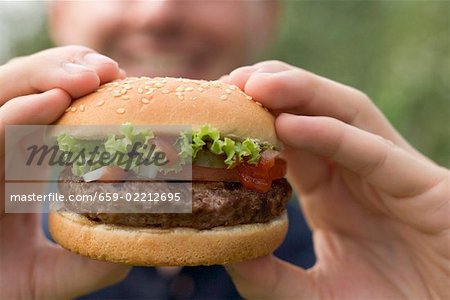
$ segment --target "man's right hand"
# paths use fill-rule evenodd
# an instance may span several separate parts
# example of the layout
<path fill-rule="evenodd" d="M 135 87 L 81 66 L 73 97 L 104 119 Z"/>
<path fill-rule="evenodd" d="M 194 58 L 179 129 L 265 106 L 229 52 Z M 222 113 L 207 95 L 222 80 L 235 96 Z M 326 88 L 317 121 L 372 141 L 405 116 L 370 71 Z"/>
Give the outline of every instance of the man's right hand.
<path fill-rule="evenodd" d="M 38 125 L 51 124 L 61 116 L 74 99 L 95 91 L 100 84 L 124 77 L 125 73 L 121 70 L 116 62 L 88 48 L 79 46 L 68 46 L 46 50 L 26 57 L 16 58 L 0 67 L 0 81 L 2 85 L 0 92 L 0 163 L 1 167 L 0 202 L 0 298 L 8 299 L 27 298 L 73 298 L 115 283 L 125 278 L 129 270 L 128 266 L 92 260 L 67 251 L 46 239 L 41 230 L 41 214 L 6 214 L 4 207 L 5 125 Z"/>

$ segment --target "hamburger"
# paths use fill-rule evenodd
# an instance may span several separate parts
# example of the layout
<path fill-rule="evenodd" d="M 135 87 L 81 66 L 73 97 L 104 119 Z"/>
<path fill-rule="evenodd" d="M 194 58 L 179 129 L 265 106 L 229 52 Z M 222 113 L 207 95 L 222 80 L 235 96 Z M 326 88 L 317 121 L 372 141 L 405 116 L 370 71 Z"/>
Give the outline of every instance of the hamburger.
<path fill-rule="evenodd" d="M 122 143 L 125 138 L 131 139 L 139 137 L 147 143 L 154 143 L 174 162 L 151 176 L 163 178 L 171 173 L 182 173 L 187 166 L 180 157 L 189 157 L 192 185 L 188 192 L 192 195 L 192 213 L 110 213 L 99 210 L 78 214 L 74 203 L 49 213 L 49 230 L 54 240 L 66 249 L 91 258 L 133 265 L 150 266 L 173 266 L 225 264 L 254 258 L 271 253 L 280 245 L 286 235 L 288 223 L 285 206 L 291 195 L 291 187 L 284 177 L 286 172 L 286 164 L 280 156 L 280 145 L 274 129 L 274 118 L 263 106 L 241 91 L 238 87 L 217 81 L 207 81 L 176 78 L 129 78 L 104 84 L 95 92 L 74 101 L 55 125 L 75 125 L 69 132 L 53 132 L 61 150 L 80 149 L 80 145 L 94 144 L 114 146 Z M 113 188 L 115 193 L 145 192 L 162 183 L 144 179 L 148 174 L 137 165 L 125 170 L 123 166 L 115 163 L 102 167 L 80 163 L 69 165 L 59 174 L 59 189 L 62 194 L 93 194 L 103 190 L 103 182 L 115 182 L 107 188 Z M 140 132 L 133 135 L 133 126 L 148 125 L 191 125 L 192 130 L 184 135 L 171 137 L 162 142 Z M 77 129 L 76 125 L 117 125 L 125 131 L 114 135 L 100 131 L 84 131 L 82 126 Z M 170 153 L 175 153 L 175 159 L 171 159 Z"/>

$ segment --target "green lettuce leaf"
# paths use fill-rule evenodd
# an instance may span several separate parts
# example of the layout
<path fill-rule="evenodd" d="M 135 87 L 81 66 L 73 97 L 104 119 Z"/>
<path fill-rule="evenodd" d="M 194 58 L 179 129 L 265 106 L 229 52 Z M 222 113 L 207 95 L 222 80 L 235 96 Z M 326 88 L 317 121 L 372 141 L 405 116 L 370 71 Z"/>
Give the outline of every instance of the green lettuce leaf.
<path fill-rule="evenodd" d="M 129 156 L 128 153 L 141 154 L 144 158 L 149 156 L 150 147 L 135 147 L 136 143 L 140 143 L 140 145 L 147 145 L 150 140 L 155 137 L 150 129 L 140 130 L 131 124 L 127 123 L 121 126 L 119 135 L 109 135 L 105 140 L 99 141 L 93 141 L 81 140 L 65 133 L 58 136 L 57 141 L 60 150 L 73 153 L 73 157 L 79 157 L 72 163 L 72 171 L 74 175 L 81 176 L 86 173 L 102 167 L 98 162 L 99 155 L 105 152 L 109 153 L 111 160 L 109 165 L 121 167 L 121 168 L 134 171 L 138 173 L 140 168 L 139 161 Z M 184 164 L 191 163 L 201 151 L 206 151 L 222 157 L 224 164 L 229 168 L 233 168 L 237 164 L 244 161 L 248 163 L 256 164 L 260 157 L 260 153 L 266 149 L 272 149 L 273 146 L 266 144 L 261 144 L 256 140 L 249 138 L 242 141 L 237 141 L 227 137 L 221 137 L 220 132 L 209 125 L 204 125 L 196 130 L 190 131 L 182 132 L 174 145 L 179 157 L 178 161 L 169 167 L 165 166 L 160 166 L 160 170 L 165 173 L 172 172 L 179 172 Z M 91 158 L 89 152 L 93 151 L 97 148 L 97 154 L 92 161 L 97 163 L 88 162 L 86 157 Z M 82 151 L 86 152 L 84 157 L 79 155 Z"/>
<path fill-rule="evenodd" d="M 145 159 L 148 155 L 151 147 L 141 147 L 154 137 L 153 133 L 149 130 L 139 130 L 131 124 L 127 123 L 120 126 L 119 130 L 120 134 L 117 136 L 113 134 L 109 136 L 103 141 L 91 141 L 78 139 L 68 134 L 64 133 L 57 137 L 57 143 L 61 151 L 72 153 L 71 157 L 78 158 L 72 161 L 72 171 L 75 176 L 80 176 L 103 166 L 99 162 L 101 153 L 110 153 L 109 165 L 121 167 L 121 168 L 138 172 L 139 170 L 138 160 L 133 158 L 128 155 L 133 149 L 133 145 L 141 145 L 135 148 L 136 153 L 140 153 Z M 158 150 L 156 149 L 154 153 Z"/>
<path fill-rule="evenodd" d="M 181 147 L 182 150 L 180 155 L 187 155 L 189 152 L 194 160 L 199 151 L 210 151 L 215 154 L 220 155 L 224 154 L 226 157 L 224 161 L 226 165 L 230 168 L 236 165 L 236 163 L 241 162 L 245 159 L 250 163 L 256 164 L 260 158 L 260 154 L 262 150 L 260 145 L 256 140 L 248 138 L 241 142 L 239 141 L 235 141 L 227 137 L 221 138 L 219 131 L 209 125 L 204 125 L 197 130 L 192 132 L 191 147 L 187 144 L 189 140 L 184 138 L 184 143 Z"/>

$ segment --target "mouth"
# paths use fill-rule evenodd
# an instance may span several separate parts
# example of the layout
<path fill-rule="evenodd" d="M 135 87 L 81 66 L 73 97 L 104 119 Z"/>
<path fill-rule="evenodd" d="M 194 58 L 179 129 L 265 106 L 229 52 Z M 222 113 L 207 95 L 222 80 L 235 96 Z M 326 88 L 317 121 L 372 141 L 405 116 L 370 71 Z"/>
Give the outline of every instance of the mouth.
<path fill-rule="evenodd" d="M 205 71 L 209 64 L 209 56 L 204 49 L 181 43 L 179 44 L 172 44 L 161 47 L 162 43 L 153 42 L 151 41 L 135 40 L 131 40 L 122 41 L 120 46 L 117 46 L 111 54 L 111 56 L 118 60 L 121 67 L 126 71 L 128 76 L 173 77 L 184 77 L 196 79 L 204 77 Z"/>
<path fill-rule="evenodd" d="M 150 72 L 155 76 L 172 76 L 176 75 L 181 76 L 187 71 L 185 70 L 191 70 L 193 67 L 192 59 L 191 59 L 184 55 L 180 54 L 154 54 L 156 53 L 149 54 L 147 52 L 145 56 L 135 56 L 133 59 L 133 65 L 128 66 L 131 73 L 136 67 L 143 70 L 147 73 Z"/>

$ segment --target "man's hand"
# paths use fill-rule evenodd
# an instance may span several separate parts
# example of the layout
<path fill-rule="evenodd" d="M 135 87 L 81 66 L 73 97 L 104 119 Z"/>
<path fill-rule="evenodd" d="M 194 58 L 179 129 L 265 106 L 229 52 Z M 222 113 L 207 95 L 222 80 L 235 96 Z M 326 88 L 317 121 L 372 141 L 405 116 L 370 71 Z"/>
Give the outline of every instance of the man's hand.
<path fill-rule="evenodd" d="M 275 113 L 277 134 L 286 147 L 285 156 L 288 161 L 288 178 L 299 194 L 302 208 L 313 233 L 317 263 L 312 269 L 304 270 L 270 256 L 226 266 L 240 293 L 246 298 L 297 299 L 335 298 L 340 299 L 401 299 L 450 298 L 449 284 L 450 280 L 450 214 L 449 171 L 435 164 L 412 148 L 395 130 L 367 96 L 354 89 L 280 62 L 270 61 L 238 69 L 222 79 L 238 86 Z"/>
<path fill-rule="evenodd" d="M 124 76 L 124 72 L 120 70 L 116 62 L 87 48 L 78 46 L 69 46 L 47 50 L 27 57 L 17 58 L 0 67 L 0 81 L 2 85 L 0 92 L 0 156 L 1 160 L 0 217 L 0 299 L 33 298 L 48 299 L 73 298 L 114 283 L 124 278 L 129 270 L 127 266 L 91 260 L 67 251 L 47 240 L 41 230 L 41 215 L 31 214 L 5 214 L 4 209 L 4 172 L 5 124 L 34 124 L 50 124 L 59 118 L 70 104 L 71 100 L 96 90 L 100 84 Z"/>

